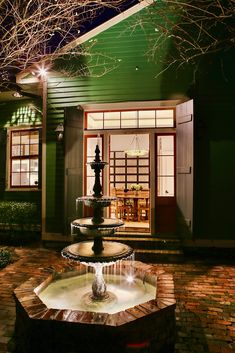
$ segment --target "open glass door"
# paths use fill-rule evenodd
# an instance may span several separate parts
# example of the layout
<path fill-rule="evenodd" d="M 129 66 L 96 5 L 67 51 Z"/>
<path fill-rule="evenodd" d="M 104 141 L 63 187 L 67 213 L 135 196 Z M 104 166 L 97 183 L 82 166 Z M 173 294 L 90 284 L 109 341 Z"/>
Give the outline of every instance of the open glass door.
<path fill-rule="evenodd" d="M 175 134 L 171 133 L 172 134 L 156 134 L 156 154 L 155 152 L 156 160 L 156 184 L 155 188 L 156 192 L 156 211 L 155 215 L 156 225 L 156 231 L 158 232 L 171 233 L 175 231 L 176 223 L 176 203 L 175 190 L 176 186 L 175 179 Z"/>
<path fill-rule="evenodd" d="M 118 135 L 114 134 L 110 136 L 109 174 L 110 182 L 110 194 L 116 196 L 117 200 L 112 206 L 110 212 L 110 216 L 124 220 L 125 224 L 125 227 L 119 229 L 119 231 L 131 232 L 136 231 L 145 233 L 150 231 L 150 197 L 149 193 L 150 185 L 150 171 L 149 148 L 149 134 L 137 134 L 139 135 L 128 134 Z M 145 154 L 130 152 L 131 142 L 138 137 L 139 147 L 143 152 L 145 149 Z"/>

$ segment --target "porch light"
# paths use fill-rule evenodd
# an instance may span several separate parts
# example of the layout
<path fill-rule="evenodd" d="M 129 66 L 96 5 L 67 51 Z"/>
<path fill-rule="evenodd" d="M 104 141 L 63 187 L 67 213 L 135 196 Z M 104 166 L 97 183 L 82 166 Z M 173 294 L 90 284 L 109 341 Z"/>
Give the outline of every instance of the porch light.
<path fill-rule="evenodd" d="M 23 95 L 20 91 L 16 91 L 11 95 L 16 98 L 20 98 L 24 96 Z"/>
<path fill-rule="evenodd" d="M 64 132 L 64 127 L 63 123 L 61 123 L 56 127 L 55 131 L 57 136 L 57 141 L 61 141 L 63 140 Z"/>
<path fill-rule="evenodd" d="M 131 157 L 144 156 L 147 154 L 148 154 L 148 150 L 140 148 L 140 142 L 138 136 L 139 135 L 135 135 L 131 143 L 130 149 L 124 151 L 127 155 Z"/>
<path fill-rule="evenodd" d="M 47 75 L 47 69 L 45 67 L 41 67 L 38 69 L 38 73 L 40 77 L 45 78 Z"/>

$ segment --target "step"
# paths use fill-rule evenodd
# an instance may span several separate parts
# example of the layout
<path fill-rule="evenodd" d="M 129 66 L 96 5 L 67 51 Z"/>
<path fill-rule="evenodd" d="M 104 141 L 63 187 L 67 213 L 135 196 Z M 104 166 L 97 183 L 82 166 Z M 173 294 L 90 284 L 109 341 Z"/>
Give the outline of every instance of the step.
<path fill-rule="evenodd" d="M 138 236 L 134 237 L 130 237 L 124 236 L 126 237 L 114 236 L 108 236 L 110 237 L 105 237 L 104 240 L 122 242 L 134 248 L 135 249 L 141 249 L 158 250 L 162 249 L 163 250 L 180 250 L 181 248 L 181 243 L 179 239 L 174 238 L 170 239 L 171 238 L 164 239 L 166 238 L 146 237 L 140 237 Z"/>
<path fill-rule="evenodd" d="M 184 254 L 182 250 L 154 250 L 138 249 L 136 250 L 135 251 L 135 260 L 144 261 L 142 262 L 151 263 L 180 263 L 184 261 Z"/>

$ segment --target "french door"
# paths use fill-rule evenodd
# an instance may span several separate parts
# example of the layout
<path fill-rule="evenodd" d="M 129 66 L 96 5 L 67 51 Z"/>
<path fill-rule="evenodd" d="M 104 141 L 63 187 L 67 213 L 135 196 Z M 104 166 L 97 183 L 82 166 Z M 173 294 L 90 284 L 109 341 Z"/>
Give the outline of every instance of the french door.
<path fill-rule="evenodd" d="M 156 177 L 155 192 L 155 216 L 156 232 L 175 232 L 176 224 L 176 184 L 175 180 L 176 160 L 175 152 L 176 148 L 175 139 L 175 134 L 171 133 L 165 134 L 161 133 L 155 135 L 155 164 L 156 168 L 155 173 Z"/>

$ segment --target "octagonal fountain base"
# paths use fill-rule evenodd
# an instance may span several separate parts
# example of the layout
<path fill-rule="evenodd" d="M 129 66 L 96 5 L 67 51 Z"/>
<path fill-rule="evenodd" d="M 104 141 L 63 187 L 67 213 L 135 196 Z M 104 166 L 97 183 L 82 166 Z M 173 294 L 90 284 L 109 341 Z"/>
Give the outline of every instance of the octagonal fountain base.
<path fill-rule="evenodd" d="M 48 308 L 39 297 L 42 292 L 52 283 L 56 281 L 84 275 L 86 267 L 82 265 L 76 266 L 73 271 L 48 274 L 32 278 L 15 289 L 14 293 L 16 305 L 16 353 L 102 353 L 106 352 L 113 353 L 138 352 L 174 353 L 175 317 L 175 309 L 174 288 L 172 276 L 154 266 L 144 264 L 140 262 L 134 262 L 131 266 L 128 261 L 123 261 L 122 265 L 115 270 L 121 275 L 125 275 L 130 269 L 137 280 L 156 287 L 156 295 L 154 299 L 139 301 L 137 305 L 130 304 L 130 307 L 113 313 L 88 311 L 64 308 Z M 111 266 L 108 271 L 113 271 Z"/>

